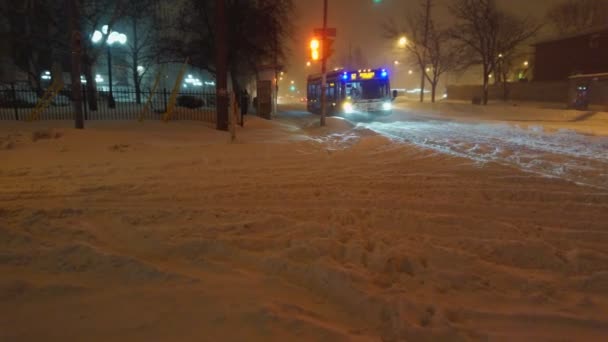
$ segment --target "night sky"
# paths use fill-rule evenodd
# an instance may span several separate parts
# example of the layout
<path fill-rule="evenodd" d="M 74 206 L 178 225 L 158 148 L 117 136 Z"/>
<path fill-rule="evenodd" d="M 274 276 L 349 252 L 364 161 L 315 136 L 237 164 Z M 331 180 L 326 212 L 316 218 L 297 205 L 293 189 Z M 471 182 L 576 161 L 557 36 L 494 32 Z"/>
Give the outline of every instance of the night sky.
<path fill-rule="evenodd" d="M 390 66 L 395 57 L 396 52 L 389 41 L 382 37 L 381 24 L 389 18 L 399 19 L 405 17 L 407 11 L 416 10 L 420 0 L 384 0 L 379 4 L 374 4 L 372 0 L 329 0 L 329 22 L 328 26 L 337 28 L 338 34 L 335 44 L 336 50 L 336 57 L 328 64 L 331 68 L 339 66 L 339 57 L 347 52 L 349 44 L 353 46 L 360 46 L 370 63 L 370 67 L 383 66 Z M 313 27 L 322 27 L 322 0 L 296 0 L 295 24 L 296 30 L 288 71 L 290 80 L 294 79 L 299 86 L 304 85 L 307 74 L 316 72 L 319 68 L 314 66 L 308 70 L 305 66 L 308 56 L 307 43 L 311 36 Z M 529 15 L 539 20 L 543 20 L 547 10 L 551 6 L 561 1 L 559 0 L 497 0 L 498 4 L 505 9 L 523 16 Z M 447 6 L 452 0 L 435 0 L 436 4 L 434 10 L 436 14 L 436 19 L 446 26 L 450 24 Z M 547 29 L 540 37 L 552 34 Z"/>

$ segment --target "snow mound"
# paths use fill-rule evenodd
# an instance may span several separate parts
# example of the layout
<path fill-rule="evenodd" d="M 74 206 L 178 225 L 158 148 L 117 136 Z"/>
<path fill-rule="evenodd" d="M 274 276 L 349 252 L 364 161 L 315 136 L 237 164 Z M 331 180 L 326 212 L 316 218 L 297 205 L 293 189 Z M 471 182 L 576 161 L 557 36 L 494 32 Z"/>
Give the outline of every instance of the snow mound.
<path fill-rule="evenodd" d="M 166 280 L 177 276 L 163 272 L 148 264 L 134 258 L 127 256 L 108 253 L 88 245 L 78 243 L 53 249 L 33 255 L 13 253 L 0 256 L 0 264 L 7 264 L 17 266 L 29 266 L 43 272 L 71 274 L 87 274 L 108 279 L 119 279 L 123 281 L 153 281 Z"/>

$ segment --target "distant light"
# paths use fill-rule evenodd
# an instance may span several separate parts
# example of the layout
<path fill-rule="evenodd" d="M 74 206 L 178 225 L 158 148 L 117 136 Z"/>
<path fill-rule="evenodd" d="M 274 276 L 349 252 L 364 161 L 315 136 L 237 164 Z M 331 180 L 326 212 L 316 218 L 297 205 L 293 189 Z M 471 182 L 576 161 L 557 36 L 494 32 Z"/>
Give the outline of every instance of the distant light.
<path fill-rule="evenodd" d="M 283 76 L 284 74 L 284 72 L 280 72 L 280 75 Z"/>
<path fill-rule="evenodd" d="M 81 83 L 83 84 L 87 84 L 87 81 L 84 75 L 81 75 L 80 80 L 81 78 Z"/>
<path fill-rule="evenodd" d="M 529 62 L 527 61 L 526 60 L 523 64 L 525 65 L 523 66 L 527 66 L 525 67 L 529 66 Z"/>
<path fill-rule="evenodd" d="M 103 83 L 104 81 L 103 77 L 101 75 L 97 74 L 95 78 L 95 82 L 98 83 Z"/>
<path fill-rule="evenodd" d="M 103 25 L 102 28 L 102 33 L 104 34 L 108 34 L 108 29 L 109 29 L 108 25 Z"/>
<path fill-rule="evenodd" d="M 290 83 L 291 83 L 292 85 L 296 82 L 292 80 Z"/>
<path fill-rule="evenodd" d="M 282 81 L 283 79 L 283 77 L 280 77 L 279 80 Z"/>
<path fill-rule="evenodd" d="M 290 91 L 295 92 L 296 90 L 296 88 L 293 84 L 290 88 Z"/>
<path fill-rule="evenodd" d="M 498 56 L 498 58 L 503 58 L 503 54 L 501 52 Z"/>
<path fill-rule="evenodd" d="M 444 98 L 448 98 L 448 94 L 446 93 L 447 94 L 443 94 L 443 98 L 446 99 Z"/>
<path fill-rule="evenodd" d="M 491 74 L 489 74 L 488 77 L 491 78 L 494 76 Z"/>
<path fill-rule="evenodd" d="M 414 74 L 413 73 L 413 70 L 409 70 L 408 73 L 410 75 Z"/>
<path fill-rule="evenodd" d="M 389 102 L 384 102 L 382 106 L 382 108 L 384 111 L 388 111 L 392 110 L 392 104 Z"/>
<path fill-rule="evenodd" d="M 431 70 L 431 68 L 427 68 L 426 71 L 426 72 L 430 72 Z"/>
<path fill-rule="evenodd" d="M 137 69 L 137 71 L 140 76 L 145 72 L 145 68 L 142 66 L 138 66 Z"/>
<path fill-rule="evenodd" d="M 309 67 L 311 66 L 311 62 L 309 61 L 307 61 L 306 66 Z"/>
<path fill-rule="evenodd" d="M 394 63 L 394 65 L 398 65 L 401 63 L 397 60 L 395 60 Z"/>

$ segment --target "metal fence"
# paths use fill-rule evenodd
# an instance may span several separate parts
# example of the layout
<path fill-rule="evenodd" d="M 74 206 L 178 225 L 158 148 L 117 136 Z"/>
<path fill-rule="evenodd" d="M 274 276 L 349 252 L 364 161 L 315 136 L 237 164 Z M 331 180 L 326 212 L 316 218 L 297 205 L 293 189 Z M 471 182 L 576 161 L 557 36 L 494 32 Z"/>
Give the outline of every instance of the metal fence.
<path fill-rule="evenodd" d="M 111 109 L 108 91 L 97 91 L 96 110 L 90 102 L 91 98 L 84 86 L 82 92 L 84 120 L 137 120 L 143 115 L 144 120 L 158 120 L 162 118 L 170 102 L 171 92 L 166 89 L 153 92 L 143 89 L 140 94 L 140 103 L 137 102 L 137 92 L 132 88 L 118 88 L 112 91 L 116 106 Z M 173 120 L 192 120 L 210 122 L 216 122 L 216 94 L 212 92 L 182 91 L 177 94 L 175 106 L 171 118 Z M 0 120 L 28 120 L 43 95 L 33 90 L 9 85 L 0 88 Z M 74 119 L 71 101 L 71 90 L 64 90 L 54 97 L 50 105 L 38 116 L 37 120 L 70 120 Z M 149 107 L 145 107 L 149 100 Z"/>

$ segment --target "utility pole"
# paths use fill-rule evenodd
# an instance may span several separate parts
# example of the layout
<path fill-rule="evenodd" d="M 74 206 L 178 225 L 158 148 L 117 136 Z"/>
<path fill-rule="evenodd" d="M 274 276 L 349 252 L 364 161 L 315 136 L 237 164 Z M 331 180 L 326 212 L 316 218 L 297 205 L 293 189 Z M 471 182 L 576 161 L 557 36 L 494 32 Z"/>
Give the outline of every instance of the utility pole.
<path fill-rule="evenodd" d="M 326 125 L 326 114 L 327 108 L 326 104 L 327 82 L 327 72 L 326 67 L 328 50 L 327 41 L 327 24 L 328 0 L 324 0 L 323 19 L 322 38 L 321 36 L 322 45 L 322 67 L 321 104 L 321 113 L 320 126 L 322 127 Z"/>
<path fill-rule="evenodd" d="M 428 33 L 430 24 L 431 4 L 432 0 L 426 0 L 426 5 L 425 24 L 423 42 L 423 57 L 422 59 L 423 63 L 421 72 L 422 76 L 421 75 L 420 97 L 420 102 L 424 102 L 424 93 L 426 77 L 426 60 L 428 40 Z"/>
<path fill-rule="evenodd" d="M 80 7 L 79 0 L 68 0 L 69 5 L 70 19 L 71 43 L 71 79 L 72 103 L 76 129 L 84 129 L 84 120 L 82 108 L 82 97 L 81 74 L 81 52 L 82 44 L 79 21 L 80 23 Z"/>
<path fill-rule="evenodd" d="M 225 7 L 225 0 L 216 0 L 216 83 L 216 101 L 217 121 L 216 126 L 218 130 L 228 131 L 228 101 L 227 78 L 227 48 L 226 44 L 227 38 L 227 29 Z"/>

